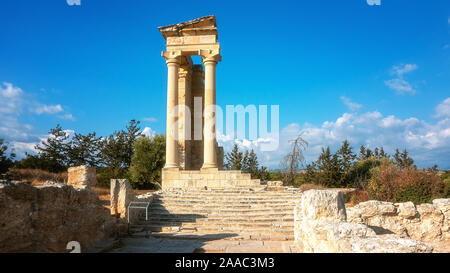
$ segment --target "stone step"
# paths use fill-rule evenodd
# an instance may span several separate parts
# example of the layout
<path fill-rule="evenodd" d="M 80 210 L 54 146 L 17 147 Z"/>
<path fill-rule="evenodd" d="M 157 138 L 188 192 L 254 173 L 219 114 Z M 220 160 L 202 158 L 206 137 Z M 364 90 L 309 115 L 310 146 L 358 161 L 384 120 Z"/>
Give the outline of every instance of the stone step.
<path fill-rule="evenodd" d="M 248 215 L 264 213 L 293 213 L 294 210 L 293 207 L 275 208 L 252 208 L 244 209 L 222 208 L 217 208 L 217 207 L 205 209 L 206 208 L 185 208 L 181 207 L 177 208 L 172 208 L 160 206 L 152 206 L 149 211 L 151 215 L 158 211 L 161 212 L 161 211 L 166 212 L 172 214 L 192 214 L 203 215 L 207 216 L 213 214 L 219 214 L 221 213 L 228 214 L 226 213 L 238 215 L 244 214 L 242 215 Z"/>
<path fill-rule="evenodd" d="M 226 227 L 188 227 L 176 226 L 158 225 L 152 225 L 147 226 L 152 233 L 157 232 L 178 232 L 182 231 L 189 232 L 215 233 L 223 233 L 246 234 L 271 235 L 288 235 L 290 236 L 294 234 L 293 228 L 285 228 L 287 229 L 279 228 L 275 229 L 266 227 Z M 141 226 L 142 230 L 144 230 L 146 226 Z"/>
<path fill-rule="evenodd" d="M 155 194 L 158 195 L 189 195 L 196 196 L 201 195 L 212 196 L 216 196 L 226 195 L 233 196 L 237 194 L 242 195 L 258 195 L 265 196 L 263 195 L 270 196 L 286 196 L 290 195 L 295 196 L 301 195 L 301 193 L 296 191 L 274 191 L 258 190 L 260 191 L 252 190 L 240 190 L 233 188 L 235 189 L 213 190 L 205 190 L 173 191 L 169 191 L 159 192 Z"/>
<path fill-rule="evenodd" d="M 213 230 L 221 230 L 227 228 L 246 230 L 250 230 L 263 228 L 272 229 L 276 229 L 276 232 L 279 232 L 280 230 L 289 231 L 293 232 L 294 224 L 293 222 L 284 222 L 264 223 L 226 222 L 217 222 L 215 223 L 207 222 L 161 222 L 151 221 L 149 226 L 168 227 L 181 227 L 184 229 L 192 229 L 196 230 L 206 228 Z M 139 226 L 145 226 L 144 224 Z"/>
<path fill-rule="evenodd" d="M 293 222 L 294 218 L 292 214 L 284 216 L 277 215 L 270 217 L 265 216 L 259 217 L 240 217 L 235 215 L 231 215 L 227 217 L 219 217 L 209 216 L 204 218 L 186 217 L 162 217 L 159 215 L 151 215 L 149 218 L 150 223 L 154 221 L 161 222 L 165 221 L 168 222 L 194 222 L 198 223 L 205 222 L 251 222 L 249 223 L 256 222 L 264 223 L 267 222 Z M 145 218 L 143 217 L 138 220 L 144 222 Z"/>
<path fill-rule="evenodd" d="M 269 218 L 270 219 L 281 219 L 288 218 L 290 219 L 294 217 L 293 209 L 292 211 L 288 211 L 283 213 L 256 213 L 249 215 L 244 216 L 238 215 L 234 213 L 230 214 L 218 213 L 214 213 L 202 215 L 194 214 L 174 214 L 164 211 L 155 211 L 148 216 L 151 219 L 159 218 L 157 219 L 184 219 L 188 221 L 194 219 L 192 220 L 199 219 L 222 219 L 225 221 L 239 219 L 252 219 L 256 220 Z M 142 216 L 145 217 L 145 215 Z"/>
<path fill-rule="evenodd" d="M 247 199 L 251 200 L 258 199 L 267 199 L 276 198 L 281 199 L 298 200 L 301 198 L 297 195 L 291 194 L 282 195 L 278 194 L 277 195 L 271 194 L 251 194 L 237 193 L 235 194 L 210 195 L 204 194 L 177 194 L 179 195 L 173 194 L 168 194 L 161 196 L 155 195 L 153 199 L 176 198 L 199 199 L 203 198 L 210 199 Z"/>
<path fill-rule="evenodd" d="M 233 205 L 244 206 L 279 206 L 290 205 L 294 206 L 296 204 L 292 201 L 280 200 L 275 200 L 253 201 L 233 201 L 219 200 L 221 201 L 216 200 L 212 201 L 206 200 L 200 200 L 196 201 L 188 200 L 157 200 L 152 202 L 152 205 L 170 206 L 179 205 L 177 206 L 183 205 L 187 207 L 194 206 L 199 206 L 212 205 L 219 206 L 228 205 L 231 203 L 235 204 Z"/>
<path fill-rule="evenodd" d="M 280 235 L 274 234 L 270 235 L 252 234 L 246 234 L 224 233 L 213 233 L 191 232 L 155 232 L 150 235 L 156 238 L 167 239 L 190 240 L 202 240 L 206 241 L 221 240 L 240 240 L 238 241 L 247 240 L 281 241 L 290 240 L 288 241 L 294 240 L 294 236 L 281 234 Z M 135 236 L 142 236 L 142 237 L 146 234 L 142 232 L 134 235 Z"/>
<path fill-rule="evenodd" d="M 201 198 L 197 196 L 193 197 L 179 196 L 167 196 L 163 197 L 157 197 L 153 199 L 153 202 L 173 201 L 177 202 L 209 202 L 213 201 L 222 202 L 295 202 L 297 199 L 294 197 L 288 197 L 284 198 L 281 196 L 277 196 L 261 197 L 257 196 L 248 198 L 249 197 L 231 197 L 233 198 L 226 197 L 206 198 Z"/>
<path fill-rule="evenodd" d="M 263 209 L 267 208 L 286 209 L 294 209 L 295 203 L 288 204 L 290 203 L 278 204 L 275 206 L 270 206 L 270 204 L 262 203 L 264 204 L 258 204 L 250 203 L 246 204 L 232 203 L 215 203 L 211 202 L 205 203 L 192 203 L 194 204 L 176 202 L 178 203 L 152 203 L 149 209 L 158 209 L 158 208 L 171 210 L 172 209 L 187 209 L 185 210 L 197 209 L 212 210 L 216 209 L 220 210 L 229 209 Z"/>
<path fill-rule="evenodd" d="M 247 216 L 252 214 L 269 213 L 294 213 L 294 206 L 286 206 L 273 208 L 271 207 L 248 207 L 235 207 L 231 206 L 227 207 L 211 206 L 188 207 L 190 208 L 179 206 L 160 206 L 156 205 L 149 208 L 149 213 L 150 215 L 158 211 L 165 211 L 171 214 L 195 214 L 199 215 L 222 214 L 233 214 L 238 215 L 243 214 Z"/>

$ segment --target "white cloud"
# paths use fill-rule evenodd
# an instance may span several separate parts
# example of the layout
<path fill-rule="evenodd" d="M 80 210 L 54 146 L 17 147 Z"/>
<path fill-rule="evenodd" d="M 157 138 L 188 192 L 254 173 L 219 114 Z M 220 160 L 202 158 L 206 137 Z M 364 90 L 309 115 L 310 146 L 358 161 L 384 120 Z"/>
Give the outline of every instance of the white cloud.
<path fill-rule="evenodd" d="M 46 114 L 54 114 L 59 113 L 64 111 L 61 105 L 59 104 L 55 105 L 42 105 L 40 106 L 36 109 L 33 111 L 40 115 L 41 114 L 45 113 Z"/>
<path fill-rule="evenodd" d="M 67 114 L 66 114 L 58 116 L 60 119 L 67 120 L 75 121 L 76 120 L 73 116 L 73 115 L 69 113 Z"/>
<path fill-rule="evenodd" d="M 404 64 L 406 65 L 394 66 L 393 65 L 392 72 L 392 73 L 402 78 L 403 74 L 406 74 L 415 70 L 418 69 L 418 65 L 416 64 Z"/>
<path fill-rule="evenodd" d="M 411 95 L 415 95 L 416 91 L 408 81 L 407 81 L 403 78 L 404 74 L 407 74 L 413 71 L 418 69 L 418 65 L 414 64 L 404 64 L 406 65 L 394 66 L 393 66 L 390 73 L 397 76 L 397 78 L 392 79 L 384 81 L 385 85 L 394 90 L 398 93 L 401 94 L 407 93 Z"/>
<path fill-rule="evenodd" d="M 23 93 L 23 92 L 20 88 L 16 87 L 15 87 L 10 83 L 5 82 L 2 84 L 6 87 L 2 89 L 2 85 L 0 85 L 0 115 L 16 115 L 20 114 L 22 106 L 23 103 L 21 98 Z"/>
<path fill-rule="evenodd" d="M 343 103 L 352 111 L 357 111 L 361 109 L 362 107 L 362 105 L 351 101 L 350 99 L 344 96 L 342 96 L 340 97 Z"/>
<path fill-rule="evenodd" d="M 398 78 L 394 79 L 393 79 L 385 81 L 385 84 L 390 88 L 398 92 L 399 93 L 408 93 L 412 95 L 416 93 L 416 92 L 410 84 L 410 83 L 402 79 Z"/>
<path fill-rule="evenodd" d="M 145 127 L 142 131 L 141 133 L 146 136 L 150 137 L 150 138 L 154 136 L 155 135 L 155 131 L 154 131 L 149 127 Z"/>
<path fill-rule="evenodd" d="M 33 133 L 33 126 L 21 121 L 22 114 L 26 113 L 33 114 L 38 114 L 47 113 L 52 114 L 59 113 L 63 113 L 64 110 L 60 104 L 54 105 L 46 105 L 41 103 L 30 94 L 24 91 L 20 88 L 8 82 L 3 82 L 0 86 L 0 138 L 1 138 L 8 142 L 19 151 L 26 150 L 33 151 L 28 148 L 37 144 L 40 140 L 40 136 Z M 72 114 L 66 113 L 59 118 L 73 118 Z M 27 144 L 31 145 L 28 147 Z"/>
<path fill-rule="evenodd" d="M 7 88 L 2 88 L 0 84 L 0 92 L 3 97 L 8 98 L 15 98 L 20 97 L 23 92 L 20 88 L 16 87 L 14 87 L 11 83 L 3 82 L 3 85 Z"/>
<path fill-rule="evenodd" d="M 256 144 L 247 140 L 238 141 L 227 138 L 217 138 L 224 147 L 226 152 L 231 150 L 232 145 L 236 143 L 243 148 L 254 148 L 262 163 L 273 168 L 278 168 L 281 160 L 290 150 L 289 140 L 295 139 L 300 133 L 304 132 L 303 138 L 308 141 L 309 145 L 305 153 L 306 160 L 310 162 L 316 160 L 321 151 L 322 147 L 330 146 L 332 151 L 336 151 L 343 141 L 347 139 L 353 147 L 356 154 L 359 150 L 359 145 L 366 145 L 371 148 L 383 146 L 386 152 L 392 155 L 396 148 L 402 149 L 406 148 L 414 159 L 419 167 L 426 167 L 438 164 L 440 168 L 450 168 L 450 132 L 450 122 L 449 113 L 450 97 L 441 103 L 436 109 L 442 118 L 433 124 L 413 117 L 403 119 L 390 115 L 386 116 L 377 111 L 362 113 L 345 113 L 333 121 L 325 121 L 319 126 L 306 123 L 302 125 L 295 123 L 289 124 L 281 130 L 279 149 L 272 152 L 261 152 Z"/>
<path fill-rule="evenodd" d="M 34 154 L 37 153 L 35 146 L 41 142 L 13 142 L 12 145 L 14 152 L 17 156 L 17 158 L 21 158 L 25 157 L 26 153 L 30 154 Z"/>
<path fill-rule="evenodd" d="M 153 117 L 146 117 L 148 118 L 144 118 L 141 120 L 145 121 L 153 123 L 153 122 L 157 122 L 157 119 Z"/>
<path fill-rule="evenodd" d="M 450 118 L 450 97 L 446 99 L 436 107 L 436 113 L 435 117 L 440 118 Z"/>

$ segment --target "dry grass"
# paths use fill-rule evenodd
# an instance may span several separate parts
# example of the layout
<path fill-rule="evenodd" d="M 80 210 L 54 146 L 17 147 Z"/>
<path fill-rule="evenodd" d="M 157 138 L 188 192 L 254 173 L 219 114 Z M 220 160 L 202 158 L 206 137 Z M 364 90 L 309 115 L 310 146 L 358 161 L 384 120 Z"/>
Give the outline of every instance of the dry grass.
<path fill-rule="evenodd" d="M 109 208 L 110 206 L 110 189 L 108 188 L 96 187 L 92 187 L 93 190 L 98 194 L 99 198 L 102 202 L 105 207 Z M 135 194 L 137 195 L 141 195 L 149 192 L 153 192 L 155 190 L 134 190 Z"/>
<path fill-rule="evenodd" d="M 353 191 L 348 193 L 349 197 L 349 202 L 345 204 L 347 205 L 345 206 L 351 207 L 356 205 L 362 202 L 368 201 L 369 200 L 369 196 L 367 191 L 363 190 L 355 190 Z"/>
<path fill-rule="evenodd" d="M 38 186 L 43 184 L 47 181 L 53 181 L 59 183 L 67 183 L 67 172 L 57 173 L 52 173 L 47 171 L 36 169 L 13 169 L 8 170 L 7 176 L 14 180 L 26 181 L 30 183 L 34 186 Z"/>
<path fill-rule="evenodd" d="M 298 187 L 303 191 L 312 190 L 310 189 L 318 190 L 322 190 L 326 189 L 326 188 L 320 185 L 312 184 L 303 184 Z"/>

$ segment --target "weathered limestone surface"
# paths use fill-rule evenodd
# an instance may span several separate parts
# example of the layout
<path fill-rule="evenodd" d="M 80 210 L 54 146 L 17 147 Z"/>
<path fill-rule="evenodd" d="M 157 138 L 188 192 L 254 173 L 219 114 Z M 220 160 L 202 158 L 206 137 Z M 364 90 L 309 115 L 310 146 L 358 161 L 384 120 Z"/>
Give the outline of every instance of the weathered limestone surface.
<path fill-rule="evenodd" d="M 276 187 L 283 186 L 283 181 L 268 181 L 267 184 L 268 187 Z"/>
<path fill-rule="evenodd" d="M 117 215 L 122 218 L 127 217 L 127 209 L 130 202 L 135 200 L 136 196 L 128 180 L 126 179 L 111 179 L 110 186 L 110 207 L 112 215 Z"/>
<path fill-rule="evenodd" d="M 65 252 L 67 243 L 71 241 L 79 241 L 83 250 L 83 248 L 98 240 L 103 240 L 118 233 L 123 226 L 118 219 L 111 217 L 108 210 L 101 203 L 97 195 L 93 190 L 86 188 L 75 188 L 69 185 L 61 184 L 54 184 L 35 187 L 23 182 L 0 181 L 0 252 Z"/>
<path fill-rule="evenodd" d="M 73 186 L 76 187 L 91 187 L 95 186 L 97 182 L 96 177 L 96 170 L 94 167 L 90 167 L 83 165 L 81 166 L 80 166 L 68 168 L 68 184 Z"/>
<path fill-rule="evenodd" d="M 301 199 L 297 204 L 295 210 L 295 222 L 294 227 L 295 235 L 295 239 L 298 245 L 303 247 L 303 252 L 345 252 L 351 253 L 355 252 L 362 253 L 378 252 L 382 253 L 411 252 L 431 252 L 432 248 L 423 243 L 393 234 L 380 236 L 376 235 L 375 231 L 368 226 L 360 223 L 352 223 L 346 222 L 346 211 L 342 192 L 330 190 L 310 190 L 303 193 Z M 373 214 L 377 212 L 390 213 L 393 209 L 387 204 L 380 204 L 375 208 L 365 208 L 368 214 Z"/>
<path fill-rule="evenodd" d="M 348 220 L 349 222 L 366 224 L 376 231 L 377 234 L 389 234 L 391 233 L 408 236 L 413 239 L 427 242 L 432 241 L 446 240 L 450 239 L 450 232 L 449 228 L 450 218 L 450 199 L 435 199 L 432 204 L 422 204 L 415 206 L 412 202 L 400 203 L 393 203 L 377 201 L 371 201 L 363 202 L 353 207 L 347 208 Z"/>
<path fill-rule="evenodd" d="M 259 179 L 251 179 L 251 175 L 248 173 L 243 173 L 238 170 L 220 170 L 216 168 L 209 169 L 204 169 L 196 171 L 190 171 L 174 169 L 162 169 L 162 189 L 169 189 L 173 188 L 186 189 L 202 189 L 209 188 L 207 189 L 222 188 L 230 188 L 238 186 L 255 187 L 259 187 L 261 184 Z"/>

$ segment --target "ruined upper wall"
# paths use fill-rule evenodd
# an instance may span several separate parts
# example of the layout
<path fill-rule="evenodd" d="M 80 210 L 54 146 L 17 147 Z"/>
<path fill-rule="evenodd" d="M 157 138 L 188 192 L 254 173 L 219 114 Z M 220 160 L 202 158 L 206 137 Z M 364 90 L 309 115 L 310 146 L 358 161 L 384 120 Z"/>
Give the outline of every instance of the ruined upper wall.
<path fill-rule="evenodd" d="M 188 56 L 189 55 L 203 55 L 202 50 L 206 50 L 208 53 L 215 52 L 220 50 L 220 46 L 218 42 L 218 33 L 215 15 L 211 15 L 189 21 L 171 25 L 163 26 L 158 28 L 166 41 L 167 45 L 167 51 L 181 51 L 181 54 Z"/>

